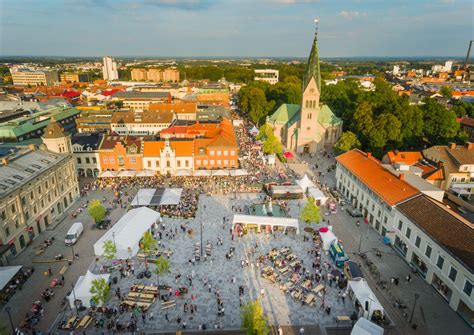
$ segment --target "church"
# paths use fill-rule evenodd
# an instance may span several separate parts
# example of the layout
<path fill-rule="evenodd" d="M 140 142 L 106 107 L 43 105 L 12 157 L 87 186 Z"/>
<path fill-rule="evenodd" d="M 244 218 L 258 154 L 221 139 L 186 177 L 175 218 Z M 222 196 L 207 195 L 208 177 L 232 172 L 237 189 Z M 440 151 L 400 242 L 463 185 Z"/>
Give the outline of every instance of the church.
<path fill-rule="evenodd" d="M 267 118 L 267 122 L 273 129 L 275 134 L 286 148 L 299 154 L 306 153 L 316 153 L 322 150 L 327 146 L 332 146 L 338 139 L 342 132 L 342 120 L 335 116 L 328 105 L 320 105 L 321 80 L 318 50 L 318 31 L 316 27 L 314 40 L 308 61 L 305 75 L 303 81 L 303 92 L 301 105 L 291 104 L 282 104 L 272 115 Z"/>

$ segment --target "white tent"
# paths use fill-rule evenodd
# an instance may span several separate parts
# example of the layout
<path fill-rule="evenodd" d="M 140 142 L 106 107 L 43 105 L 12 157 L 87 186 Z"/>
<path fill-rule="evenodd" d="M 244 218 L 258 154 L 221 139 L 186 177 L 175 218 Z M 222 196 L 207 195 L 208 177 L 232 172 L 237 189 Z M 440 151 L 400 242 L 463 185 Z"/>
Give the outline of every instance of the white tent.
<path fill-rule="evenodd" d="M 323 250 L 329 250 L 330 247 L 333 241 L 337 241 L 337 238 L 335 234 L 329 229 L 327 232 L 319 232 L 321 239 L 323 243 Z"/>
<path fill-rule="evenodd" d="M 160 206 L 165 205 L 178 205 L 180 201 L 182 192 L 182 188 L 166 188 L 164 191 L 162 196 L 160 200 Z"/>
<path fill-rule="evenodd" d="M 120 177 L 134 177 L 137 173 L 136 171 L 130 170 L 122 170 L 124 171 L 120 171 L 117 176 Z"/>
<path fill-rule="evenodd" d="M 179 171 L 178 169 L 174 175 L 175 176 L 190 176 L 192 175 L 192 171 L 191 170 L 181 169 Z"/>
<path fill-rule="evenodd" d="M 309 196 L 316 200 L 320 202 L 320 205 L 325 205 L 328 199 L 324 193 L 322 191 L 315 187 L 312 187 L 307 190 Z"/>
<path fill-rule="evenodd" d="M 360 304 L 364 310 L 363 316 L 367 318 L 371 318 L 374 311 L 381 311 L 383 315 L 384 310 L 382 306 L 364 279 L 360 279 L 358 280 L 349 280 L 348 290 L 353 292 L 354 299 L 358 300 Z M 367 301 L 368 311 L 365 309 Z"/>
<path fill-rule="evenodd" d="M 383 335 L 384 331 L 385 330 L 381 327 L 364 318 L 359 318 L 357 322 L 355 323 L 351 332 L 351 335 Z"/>
<path fill-rule="evenodd" d="M 102 172 L 99 176 L 99 178 L 113 178 L 117 176 L 117 172 L 113 171 L 106 171 Z"/>
<path fill-rule="evenodd" d="M 197 177 L 204 176 L 211 176 L 211 172 L 207 170 L 197 170 L 196 172 L 195 170 L 193 175 Z"/>
<path fill-rule="evenodd" d="M 229 171 L 227 170 L 216 170 L 212 171 L 212 176 L 229 176 Z"/>
<path fill-rule="evenodd" d="M 259 132 L 258 128 L 254 125 L 250 130 L 249 128 L 249 133 L 254 136 L 256 136 Z"/>
<path fill-rule="evenodd" d="M 110 274 L 99 274 L 95 275 L 89 271 L 87 271 L 86 275 L 79 277 L 75 285 L 73 291 L 69 295 L 69 301 L 71 308 L 75 308 L 74 303 L 75 299 L 81 301 L 83 306 L 88 308 L 92 306 L 91 305 L 92 294 L 90 293 L 90 289 L 92 285 L 93 280 L 102 278 L 108 281 Z M 76 306 L 79 307 L 80 305 Z"/>
<path fill-rule="evenodd" d="M 139 242 L 145 232 L 151 228 L 153 224 L 158 222 L 160 219 L 160 213 L 146 207 L 139 207 L 129 211 L 98 240 L 94 245 L 94 251 L 96 256 L 102 256 L 104 249 L 104 242 L 108 240 L 114 241 L 117 250 L 116 255 L 116 259 L 124 259 L 132 257 L 137 254 L 139 247 Z"/>
<path fill-rule="evenodd" d="M 302 188 L 304 192 L 306 192 L 308 188 L 313 188 L 315 187 L 314 183 L 310 180 L 308 176 L 305 174 L 303 178 L 299 180 L 296 180 L 296 183 Z"/>
<path fill-rule="evenodd" d="M 155 174 L 156 173 L 152 170 L 141 170 L 143 171 L 139 171 L 136 175 L 138 177 L 153 177 Z"/>
<path fill-rule="evenodd" d="M 137 193 L 131 203 L 132 206 L 148 206 L 150 205 L 156 190 L 155 188 L 147 188 L 145 189 L 139 189 Z"/>
<path fill-rule="evenodd" d="M 0 290 L 4 290 L 3 289 L 8 283 L 17 273 L 22 267 L 23 266 L 3 266 L 1 267 L 0 268 Z"/>
<path fill-rule="evenodd" d="M 288 227 L 292 227 L 296 229 L 297 233 L 299 233 L 298 219 L 280 217 L 268 216 L 247 215 L 239 214 L 234 214 L 233 219 L 232 228 L 234 228 L 235 224 L 248 224 L 262 226 L 262 225 L 266 226 L 268 225 L 272 227 L 277 226 L 285 227 L 285 229 Z"/>

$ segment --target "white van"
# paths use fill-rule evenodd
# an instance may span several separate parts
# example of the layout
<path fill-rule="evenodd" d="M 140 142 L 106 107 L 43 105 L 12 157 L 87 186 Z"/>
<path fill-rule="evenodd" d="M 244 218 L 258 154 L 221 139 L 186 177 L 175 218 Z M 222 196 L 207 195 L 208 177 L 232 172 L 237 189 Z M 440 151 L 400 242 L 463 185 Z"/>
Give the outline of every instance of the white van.
<path fill-rule="evenodd" d="M 67 245 L 71 245 L 75 244 L 81 235 L 83 231 L 83 224 L 80 222 L 75 222 L 68 231 L 65 240 L 65 244 Z"/>

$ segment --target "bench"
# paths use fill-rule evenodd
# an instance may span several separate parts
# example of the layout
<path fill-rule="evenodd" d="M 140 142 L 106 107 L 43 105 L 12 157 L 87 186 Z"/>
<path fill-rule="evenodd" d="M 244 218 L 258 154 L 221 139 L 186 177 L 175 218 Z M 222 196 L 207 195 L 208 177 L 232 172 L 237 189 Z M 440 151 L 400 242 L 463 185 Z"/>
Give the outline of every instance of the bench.
<path fill-rule="evenodd" d="M 169 300 L 171 301 L 163 302 L 161 304 L 161 309 L 164 310 L 171 308 L 176 307 L 176 303 L 175 300 Z"/>
<path fill-rule="evenodd" d="M 65 265 L 60 269 L 59 273 L 60 275 L 64 275 L 68 269 L 68 267 L 69 266 Z"/>
<path fill-rule="evenodd" d="M 336 318 L 337 322 L 340 322 L 351 321 L 350 317 L 348 316 L 337 316 Z"/>
<path fill-rule="evenodd" d="M 77 317 L 75 316 L 73 316 L 69 318 L 65 326 L 64 327 L 65 330 L 68 330 L 73 328 L 75 323 L 76 323 L 77 319 Z"/>
<path fill-rule="evenodd" d="M 76 329 L 78 329 L 82 328 L 86 329 L 92 321 L 92 320 L 91 316 L 87 315 L 83 317 L 78 325 L 77 325 Z"/>
<path fill-rule="evenodd" d="M 139 307 L 143 307 L 143 308 L 146 312 L 151 305 L 151 303 L 143 302 L 138 301 L 138 302 L 133 301 L 129 300 L 125 300 L 124 302 L 123 300 L 123 304 L 127 305 L 131 307 L 134 307 L 135 305 Z"/>

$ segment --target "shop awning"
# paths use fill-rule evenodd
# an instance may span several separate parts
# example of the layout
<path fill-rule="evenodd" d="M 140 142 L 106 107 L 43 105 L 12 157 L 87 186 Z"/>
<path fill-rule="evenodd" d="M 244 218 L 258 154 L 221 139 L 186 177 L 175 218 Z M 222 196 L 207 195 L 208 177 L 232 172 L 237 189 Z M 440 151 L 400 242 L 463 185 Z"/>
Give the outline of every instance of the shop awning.
<path fill-rule="evenodd" d="M 99 178 L 113 178 L 117 176 L 117 172 L 113 171 L 105 171 L 99 174 Z"/>
<path fill-rule="evenodd" d="M 134 177 L 137 173 L 137 171 L 129 170 L 123 170 L 125 171 L 120 171 L 117 176 L 120 177 Z"/>
<path fill-rule="evenodd" d="M 6 266 L 4 267 L 0 267 L 0 290 L 3 290 L 5 287 L 9 282 L 18 272 L 22 267 L 23 266 Z"/>
<path fill-rule="evenodd" d="M 297 233 L 299 233 L 299 225 L 297 219 L 280 217 L 268 216 L 247 215 L 239 214 L 234 214 L 233 219 L 233 226 L 236 224 L 252 224 L 260 226 L 265 225 L 275 227 L 273 226 L 287 227 L 291 227 L 296 229 Z"/>
<path fill-rule="evenodd" d="M 175 176 L 192 176 L 192 172 L 191 170 L 181 169 L 179 171 L 178 169 L 174 175 Z"/>
<path fill-rule="evenodd" d="M 153 177 L 155 174 L 156 173 L 152 170 L 141 170 L 143 171 L 139 171 L 136 175 L 138 177 Z"/>
<path fill-rule="evenodd" d="M 213 170 L 212 172 L 212 176 L 229 176 L 229 171 L 227 170 Z"/>
<path fill-rule="evenodd" d="M 197 170 L 196 172 L 195 170 L 193 176 L 199 177 L 204 176 L 211 176 L 211 171 L 205 170 Z"/>

